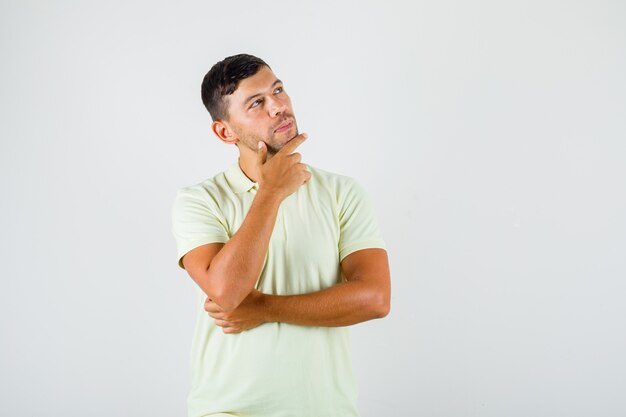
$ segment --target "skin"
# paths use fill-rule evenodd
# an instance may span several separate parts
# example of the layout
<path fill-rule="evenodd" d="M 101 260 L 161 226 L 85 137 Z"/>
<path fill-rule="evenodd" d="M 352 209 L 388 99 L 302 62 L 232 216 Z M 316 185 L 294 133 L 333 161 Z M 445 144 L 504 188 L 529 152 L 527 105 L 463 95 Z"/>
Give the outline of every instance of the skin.
<path fill-rule="evenodd" d="M 293 112 L 291 100 L 284 88 L 282 82 L 274 84 L 278 79 L 268 67 L 263 66 L 256 74 L 240 81 L 236 90 L 227 99 L 229 106 L 229 121 L 219 120 L 213 122 L 211 127 L 216 136 L 227 144 L 236 144 L 240 153 L 240 165 L 244 173 L 253 181 L 258 182 L 259 176 L 256 166 L 259 140 L 263 142 L 267 149 L 267 159 L 269 160 L 289 141 L 298 135 L 297 121 Z M 288 130 L 279 132 L 275 131 L 278 126 L 286 120 L 292 120 L 293 124 Z M 263 94 L 249 101 L 245 99 L 255 94 Z"/>
<path fill-rule="evenodd" d="M 231 303 L 226 301 L 226 296 L 207 297 L 204 308 L 225 333 L 239 333 L 269 322 L 280 322 L 312 326 L 346 326 L 386 316 L 390 309 L 390 276 L 387 252 L 379 248 L 370 248 L 353 252 L 342 260 L 341 265 L 346 281 L 320 291 L 296 295 L 277 295 L 261 293 L 253 287 L 259 265 L 248 265 L 263 259 L 257 255 L 249 261 L 237 264 L 240 268 L 251 267 L 237 276 L 247 276 L 232 286 L 233 277 L 226 276 L 235 264 L 235 255 L 226 255 L 224 243 L 214 243 L 190 251 L 183 259 L 186 269 L 207 294 L 226 293 L 215 289 L 208 284 L 223 279 L 222 287 L 230 285 L 228 292 L 241 294 Z M 259 184 L 259 189 L 244 223 L 227 244 L 231 253 L 265 254 L 267 246 L 245 246 L 252 236 L 265 236 L 268 240 L 275 217 L 280 202 L 308 180 L 300 154 L 291 152 L 304 141 L 303 134 L 299 134 L 291 101 L 282 84 L 268 67 L 262 67 L 256 74 L 241 81 L 233 94 L 228 96 L 229 120 L 215 120 L 211 127 L 216 136 L 226 144 L 236 144 L 240 153 L 240 167 L 247 177 Z M 277 133 L 276 128 L 286 120 L 292 120 L 292 127 Z M 249 102 L 245 99 L 255 94 L 260 94 Z M 266 243 L 263 238 L 257 240 Z"/>

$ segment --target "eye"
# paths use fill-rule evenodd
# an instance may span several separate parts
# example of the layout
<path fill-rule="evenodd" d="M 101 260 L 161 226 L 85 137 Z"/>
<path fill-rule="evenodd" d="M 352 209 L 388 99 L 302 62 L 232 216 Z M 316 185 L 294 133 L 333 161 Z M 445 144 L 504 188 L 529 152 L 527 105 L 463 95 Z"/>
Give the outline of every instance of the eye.
<path fill-rule="evenodd" d="M 260 99 L 258 99 L 254 101 L 250 107 L 251 108 L 257 107 L 256 104 L 259 103 L 260 103 L 264 100 Z M 278 92 L 282 93 L 283 91 L 283 87 L 281 86 L 282 87 L 278 87 L 273 91 L 276 91 L 281 90 Z"/>

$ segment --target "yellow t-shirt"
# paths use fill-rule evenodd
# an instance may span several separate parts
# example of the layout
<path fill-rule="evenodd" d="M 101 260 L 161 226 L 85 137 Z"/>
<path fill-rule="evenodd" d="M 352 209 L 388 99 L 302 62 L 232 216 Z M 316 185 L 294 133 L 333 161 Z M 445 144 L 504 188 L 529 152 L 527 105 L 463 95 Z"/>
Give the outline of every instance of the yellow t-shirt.
<path fill-rule="evenodd" d="M 238 334 L 225 334 L 203 308 L 206 296 L 198 286 L 197 317 L 191 352 L 192 387 L 188 399 L 188 416 L 244 415 L 248 417 L 358 417 L 357 405 L 357 382 L 352 369 L 351 340 L 348 327 L 303 326 L 280 322 L 266 323 Z M 333 173 L 305 164 L 312 175 L 310 179 L 280 204 L 265 260 L 255 287 L 263 293 L 282 295 L 304 294 L 328 288 L 345 279 L 340 264 L 344 257 L 355 251 L 366 248 L 386 248 L 379 230 L 374 208 L 363 187 L 351 177 Z M 178 265 L 184 269 L 181 259 L 191 249 L 212 242 L 227 242 L 241 225 L 256 194 L 258 184 L 250 180 L 240 168 L 239 159 L 226 170 L 205 181 L 178 190 L 172 209 L 172 231 L 177 244 Z"/>

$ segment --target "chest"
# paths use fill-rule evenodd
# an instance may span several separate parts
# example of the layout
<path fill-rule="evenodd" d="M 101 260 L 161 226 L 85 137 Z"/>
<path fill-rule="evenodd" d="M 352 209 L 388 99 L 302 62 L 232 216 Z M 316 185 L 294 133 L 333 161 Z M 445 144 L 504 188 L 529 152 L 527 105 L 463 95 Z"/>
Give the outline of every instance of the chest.
<path fill-rule="evenodd" d="M 276 294 L 294 294 L 315 291 L 334 285 L 341 280 L 338 249 L 339 239 L 339 224 L 336 200 L 331 193 L 310 192 L 305 186 L 282 201 L 279 207 L 270 239 L 265 261 L 257 287 L 261 290 Z M 235 203 L 241 205 L 238 210 L 233 210 L 225 216 L 232 234 L 236 232 L 242 224 L 256 194 L 252 192 L 242 195 L 240 200 Z"/>

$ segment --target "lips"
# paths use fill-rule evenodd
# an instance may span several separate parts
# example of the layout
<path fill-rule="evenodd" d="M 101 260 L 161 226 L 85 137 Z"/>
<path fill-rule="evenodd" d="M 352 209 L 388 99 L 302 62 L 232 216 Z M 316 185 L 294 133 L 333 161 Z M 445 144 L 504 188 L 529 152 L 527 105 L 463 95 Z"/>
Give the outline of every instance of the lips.
<path fill-rule="evenodd" d="M 284 130 L 292 125 L 292 120 L 288 120 L 279 125 L 278 128 L 274 131 L 279 131 Z"/>

